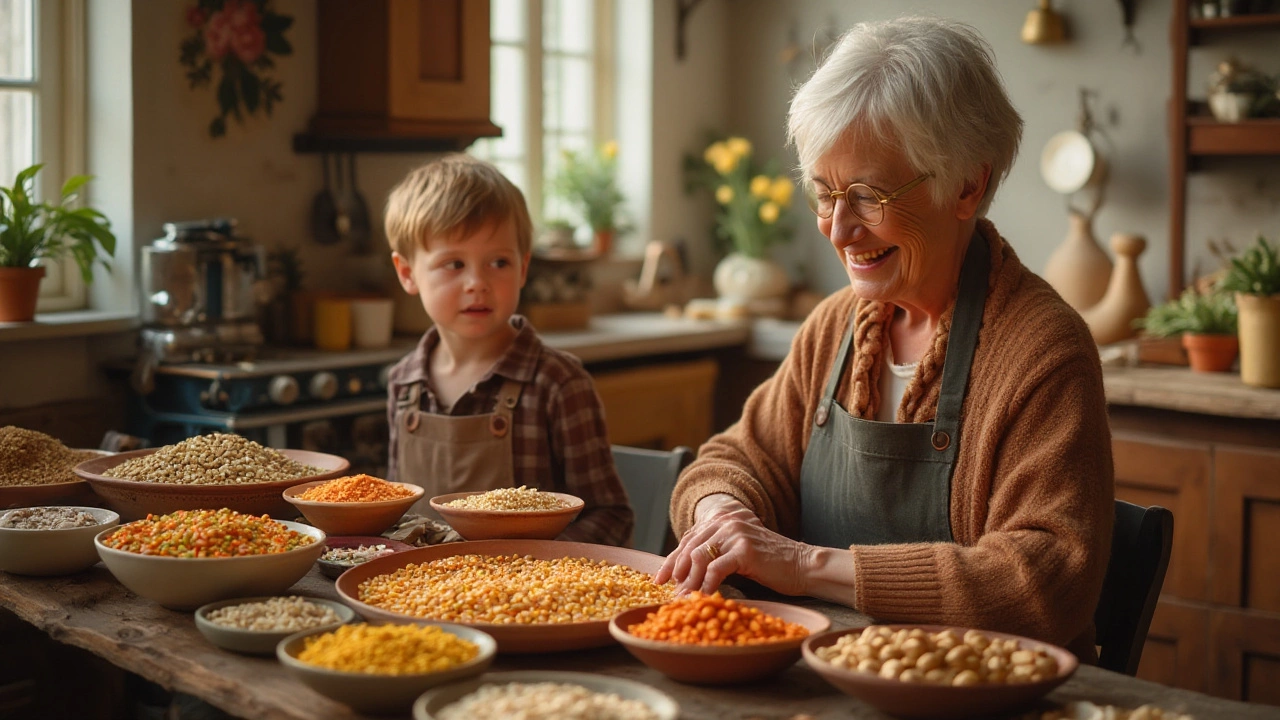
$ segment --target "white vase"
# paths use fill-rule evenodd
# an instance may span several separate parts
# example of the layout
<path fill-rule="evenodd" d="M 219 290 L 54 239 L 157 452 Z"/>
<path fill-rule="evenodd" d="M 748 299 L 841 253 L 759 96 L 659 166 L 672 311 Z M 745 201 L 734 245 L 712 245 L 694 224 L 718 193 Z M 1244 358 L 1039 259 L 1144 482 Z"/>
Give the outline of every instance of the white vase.
<path fill-rule="evenodd" d="M 1208 99 L 1208 104 L 1215 119 L 1221 122 L 1237 122 L 1247 118 L 1254 99 L 1251 94 L 1216 91 L 1209 94 Z"/>
<path fill-rule="evenodd" d="M 735 252 L 728 255 L 717 264 L 713 276 L 713 284 L 721 298 L 745 303 L 784 297 L 789 293 L 790 281 L 785 269 L 775 261 L 767 258 L 753 258 Z"/>

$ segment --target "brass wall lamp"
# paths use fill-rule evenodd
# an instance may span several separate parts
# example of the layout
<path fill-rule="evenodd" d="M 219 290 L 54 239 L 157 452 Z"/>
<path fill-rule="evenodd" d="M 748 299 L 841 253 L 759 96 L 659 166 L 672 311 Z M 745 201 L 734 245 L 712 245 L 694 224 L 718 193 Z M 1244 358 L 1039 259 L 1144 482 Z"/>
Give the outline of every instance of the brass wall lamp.
<path fill-rule="evenodd" d="M 1035 45 L 1040 44 L 1055 44 L 1064 43 L 1067 38 L 1065 18 L 1052 8 L 1049 0 L 1039 0 L 1038 7 L 1029 12 L 1023 26 L 1021 33 L 1021 38 L 1024 43 Z"/>

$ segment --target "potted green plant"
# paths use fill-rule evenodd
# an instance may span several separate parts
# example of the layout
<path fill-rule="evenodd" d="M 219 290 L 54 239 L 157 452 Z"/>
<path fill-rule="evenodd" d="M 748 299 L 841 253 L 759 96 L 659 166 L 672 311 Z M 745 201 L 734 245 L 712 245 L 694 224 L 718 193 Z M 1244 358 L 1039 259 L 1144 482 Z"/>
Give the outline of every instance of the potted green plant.
<path fill-rule="evenodd" d="M 612 141 L 602 145 L 592 153 L 564 152 L 559 170 L 553 177 L 550 188 L 553 195 L 566 201 L 592 230 L 596 251 L 601 255 L 608 254 L 617 235 L 627 229 L 621 217 L 621 210 L 626 200 L 617 183 L 617 143 Z"/>
<path fill-rule="evenodd" d="M 1239 310 L 1239 339 L 1241 355 L 1241 379 L 1245 384 L 1271 388 L 1280 388 L 1280 250 L 1259 234 L 1257 244 L 1247 249 L 1239 256 L 1232 259 L 1230 268 L 1222 282 L 1222 288 L 1235 293 L 1235 300 Z"/>
<path fill-rule="evenodd" d="M 1231 294 L 1219 290 L 1203 295 L 1189 287 L 1177 298 L 1150 309 L 1145 317 L 1137 319 L 1134 324 L 1151 337 L 1181 337 L 1182 346 L 1186 349 L 1192 370 L 1202 372 L 1219 372 L 1229 370 L 1235 360 L 1239 346 L 1237 338 L 1237 310 Z"/>
<path fill-rule="evenodd" d="M 79 191 L 92 177 L 85 175 L 75 175 L 66 181 L 56 203 L 36 202 L 34 193 L 35 179 L 43 165 L 37 164 L 22 170 L 11 187 L 0 187 L 0 322 L 29 321 L 33 319 L 41 281 L 46 269 L 38 264 L 41 260 L 56 261 L 70 254 L 75 260 L 86 284 L 93 282 L 92 269 L 96 259 L 109 268 L 108 259 L 114 255 L 116 239 L 110 230 L 110 222 L 100 211 L 86 207 L 73 207 Z"/>

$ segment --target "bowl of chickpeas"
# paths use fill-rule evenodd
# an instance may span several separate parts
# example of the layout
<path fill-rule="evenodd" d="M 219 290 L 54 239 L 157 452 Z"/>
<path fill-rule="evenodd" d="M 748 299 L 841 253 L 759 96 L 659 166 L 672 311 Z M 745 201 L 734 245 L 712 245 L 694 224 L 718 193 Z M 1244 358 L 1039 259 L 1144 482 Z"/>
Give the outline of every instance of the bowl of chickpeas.
<path fill-rule="evenodd" d="M 808 638 L 801 647 L 806 663 L 833 686 L 887 713 L 904 718 L 933 718 L 944 720 L 991 716 L 1029 704 L 1067 680 L 1079 666 L 1075 655 L 1060 647 L 1021 636 L 989 631 L 945 626 L 878 625 L 828 632 Z"/>
<path fill-rule="evenodd" d="M 433 510 L 466 540 L 522 539 L 549 540 L 556 538 L 578 515 L 584 507 L 583 499 L 568 494 L 544 491 L 522 486 L 518 488 L 502 488 L 485 492 L 471 492 L 453 493 L 434 497 L 429 501 Z"/>

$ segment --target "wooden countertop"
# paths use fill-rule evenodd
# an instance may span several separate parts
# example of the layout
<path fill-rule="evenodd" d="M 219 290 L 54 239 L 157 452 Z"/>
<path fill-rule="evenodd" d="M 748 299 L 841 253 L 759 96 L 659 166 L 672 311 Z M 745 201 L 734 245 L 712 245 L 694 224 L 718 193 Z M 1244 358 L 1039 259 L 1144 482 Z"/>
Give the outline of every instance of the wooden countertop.
<path fill-rule="evenodd" d="M 1183 367 L 1155 366 L 1103 366 L 1105 390 L 1108 402 L 1115 405 L 1138 406 L 1231 417 L 1275 420 L 1280 418 L 1280 389 L 1257 388 L 1243 384 L 1237 373 L 1199 373 Z"/>
<path fill-rule="evenodd" d="M 660 313 L 621 313 L 592 316 L 589 328 L 581 330 L 539 333 L 548 346 L 574 354 L 586 363 L 668 354 L 700 351 L 747 344 L 751 326 L 748 321 L 722 321 L 669 318 Z"/>
<path fill-rule="evenodd" d="M 166 610 L 125 590 L 100 564 L 86 572 L 62 578 L 27 578 L 0 573 L 0 605 L 60 642 L 83 648 L 126 670 L 170 689 L 192 694 L 236 716 L 261 720 L 353 720 L 363 717 L 296 682 L 274 659 L 245 656 L 223 651 L 208 643 L 196 630 L 191 613 Z M 740 720 L 747 718 L 782 720 L 804 713 L 819 718 L 851 718 L 889 720 L 888 716 L 836 690 L 801 662 L 770 680 L 738 687 L 700 687 L 677 683 L 641 664 L 620 647 L 558 654 L 499 656 L 493 670 L 540 669 L 591 672 L 637 680 L 660 689 L 678 700 L 685 720 Z M 1238 703 L 1148 682 L 1089 666 L 1080 668 L 1069 681 L 1049 695 L 1045 707 L 1078 699 L 1133 708 L 1148 702 L 1191 714 L 1200 719 L 1228 717 L 1245 720 L 1277 717 L 1276 707 Z M 868 618 L 848 608 L 806 598 L 788 598 L 789 602 L 815 608 L 829 615 L 834 629 L 865 624 Z M 333 584 L 314 570 L 289 591 L 296 594 L 337 599 Z"/>

